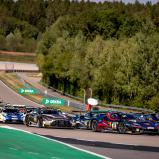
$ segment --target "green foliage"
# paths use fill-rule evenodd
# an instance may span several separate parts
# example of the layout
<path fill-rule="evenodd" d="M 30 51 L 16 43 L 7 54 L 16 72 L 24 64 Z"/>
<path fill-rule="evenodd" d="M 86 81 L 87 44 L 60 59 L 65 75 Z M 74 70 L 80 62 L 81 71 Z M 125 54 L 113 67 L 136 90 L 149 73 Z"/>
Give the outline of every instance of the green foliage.
<path fill-rule="evenodd" d="M 159 95 L 158 94 L 155 96 L 151 98 L 153 99 L 150 100 L 148 104 L 151 109 L 157 111 L 155 112 L 159 112 Z"/>
<path fill-rule="evenodd" d="M 5 50 L 6 48 L 6 41 L 5 36 L 4 36 L 0 34 L 0 50 Z"/>
<path fill-rule="evenodd" d="M 27 51 L 29 52 L 33 52 L 35 49 L 36 45 L 36 41 L 33 39 L 26 39 L 22 38 L 21 32 L 20 31 L 16 29 L 14 32 L 15 33 L 9 33 L 11 34 L 7 35 L 6 40 L 6 47 L 8 50 L 12 50 L 20 52 L 20 51 L 27 52 Z"/>
<path fill-rule="evenodd" d="M 155 27 L 149 23 L 145 22 L 143 31 L 130 38 L 126 38 L 118 40 L 104 40 L 102 37 L 98 36 L 92 41 L 87 42 L 81 32 L 74 37 L 69 34 L 69 29 L 66 33 L 65 27 L 61 30 L 57 29 L 59 25 L 55 24 L 51 28 L 47 33 L 48 39 L 46 35 L 43 40 L 44 44 L 39 47 L 45 47 L 45 41 L 49 41 L 48 40 L 55 27 L 58 31 L 56 35 L 52 33 L 52 41 L 49 46 L 47 54 L 41 54 L 39 49 L 39 59 L 42 57 L 44 79 L 47 79 L 47 83 L 61 90 L 74 94 L 80 95 L 79 90 L 92 88 L 95 96 L 101 100 L 110 103 L 123 104 L 151 108 L 158 111 L 157 105 L 155 104 L 159 88 L 158 86 L 159 82 L 158 71 L 159 70 L 158 63 L 159 42 L 158 38 L 159 34 L 155 32 Z M 38 65 L 42 66 L 40 60 Z"/>
<path fill-rule="evenodd" d="M 22 37 L 28 38 L 32 38 L 36 39 L 38 35 L 39 31 L 37 28 L 24 21 L 17 21 L 15 25 L 16 25 L 16 29 L 19 29 L 22 35 Z"/>
<path fill-rule="evenodd" d="M 113 12 L 115 11 L 109 10 L 106 10 L 98 12 L 97 17 L 97 28 L 99 29 L 97 29 L 100 34 L 104 36 L 102 37 L 106 38 L 104 39 L 112 37 L 116 34 L 117 29 L 118 31 L 119 26 L 119 22 L 117 17 L 118 17 L 117 13 Z"/>
<path fill-rule="evenodd" d="M 133 4 L 125 4 L 121 2 L 112 2 L 96 3 L 89 1 L 49 0 L 20 0 L 16 1 L 6 0 L 0 0 L 0 49 L 8 50 L 34 52 L 36 49 L 37 57 L 37 62 L 43 74 L 43 81 L 48 84 L 64 92 L 79 96 L 83 95 L 83 88 L 87 93 L 90 88 L 93 90 L 93 96 L 104 102 L 109 103 L 132 105 L 143 107 L 151 108 L 158 111 L 159 77 L 159 69 L 158 65 L 159 53 L 159 3 L 153 4 L 149 3 L 145 4 L 141 4 L 137 1 Z"/>

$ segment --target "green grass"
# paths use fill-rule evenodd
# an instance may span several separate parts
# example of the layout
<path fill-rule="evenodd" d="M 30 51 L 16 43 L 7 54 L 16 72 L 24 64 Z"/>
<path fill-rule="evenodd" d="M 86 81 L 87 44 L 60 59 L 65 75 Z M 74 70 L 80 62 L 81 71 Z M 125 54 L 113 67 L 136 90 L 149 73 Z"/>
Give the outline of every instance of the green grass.
<path fill-rule="evenodd" d="M 17 91 L 21 88 L 24 88 L 25 87 L 21 81 L 20 80 L 15 73 L 7 73 L 1 72 L 0 75 L 0 79 L 8 86 L 16 92 L 19 92 Z M 37 103 L 41 104 L 41 99 L 46 97 L 42 96 L 44 95 L 38 94 L 20 94 L 23 96 L 26 98 L 27 98 Z M 62 111 L 70 113 L 71 112 L 74 110 L 76 110 L 75 108 L 66 106 L 49 106 L 51 107 L 59 109 Z"/>

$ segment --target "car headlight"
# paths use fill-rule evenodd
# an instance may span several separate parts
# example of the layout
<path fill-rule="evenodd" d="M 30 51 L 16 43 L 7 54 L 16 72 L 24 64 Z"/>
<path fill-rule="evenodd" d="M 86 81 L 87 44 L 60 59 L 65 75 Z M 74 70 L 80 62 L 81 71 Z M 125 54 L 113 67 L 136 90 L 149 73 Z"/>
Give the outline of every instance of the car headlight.
<path fill-rule="evenodd" d="M 7 113 L 2 113 L 2 116 L 6 117 L 7 115 Z"/>
<path fill-rule="evenodd" d="M 135 123 L 138 122 L 134 119 L 128 121 L 135 122 Z"/>

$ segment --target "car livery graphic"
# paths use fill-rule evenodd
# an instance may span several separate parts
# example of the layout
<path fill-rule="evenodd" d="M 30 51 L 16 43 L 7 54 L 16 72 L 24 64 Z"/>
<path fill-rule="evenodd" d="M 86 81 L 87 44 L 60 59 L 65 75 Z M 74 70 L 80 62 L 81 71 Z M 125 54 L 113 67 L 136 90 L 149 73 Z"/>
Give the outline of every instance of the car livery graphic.
<path fill-rule="evenodd" d="M 70 118 L 65 115 L 60 111 L 55 109 L 42 109 L 38 108 L 40 109 L 35 109 L 32 111 L 26 114 L 24 121 L 25 125 L 28 126 L 45 127 L 72 127 L 72 125 L 70 121 Z"/>
<path fill-rule="evenodd" d="M 19 111 L 19 109 L 13 108 L 5 108 L 5 107 L 1 109 L 0 116 L 0 122 L 7 123 L 23 123 L 24 115 L 24 113 Z"/>

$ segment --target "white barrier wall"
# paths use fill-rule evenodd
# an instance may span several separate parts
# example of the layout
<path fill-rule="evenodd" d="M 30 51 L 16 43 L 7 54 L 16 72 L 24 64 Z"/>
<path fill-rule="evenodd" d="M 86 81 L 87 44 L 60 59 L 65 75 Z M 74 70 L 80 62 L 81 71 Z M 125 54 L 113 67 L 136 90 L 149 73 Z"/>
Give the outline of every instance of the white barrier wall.
<path fill-rule="evenodd" d="M 0 62 L 0 71 L 39 71 L 39 69 L 36 64 L 32 64 L 22 63 L 8 62 Z"/>

